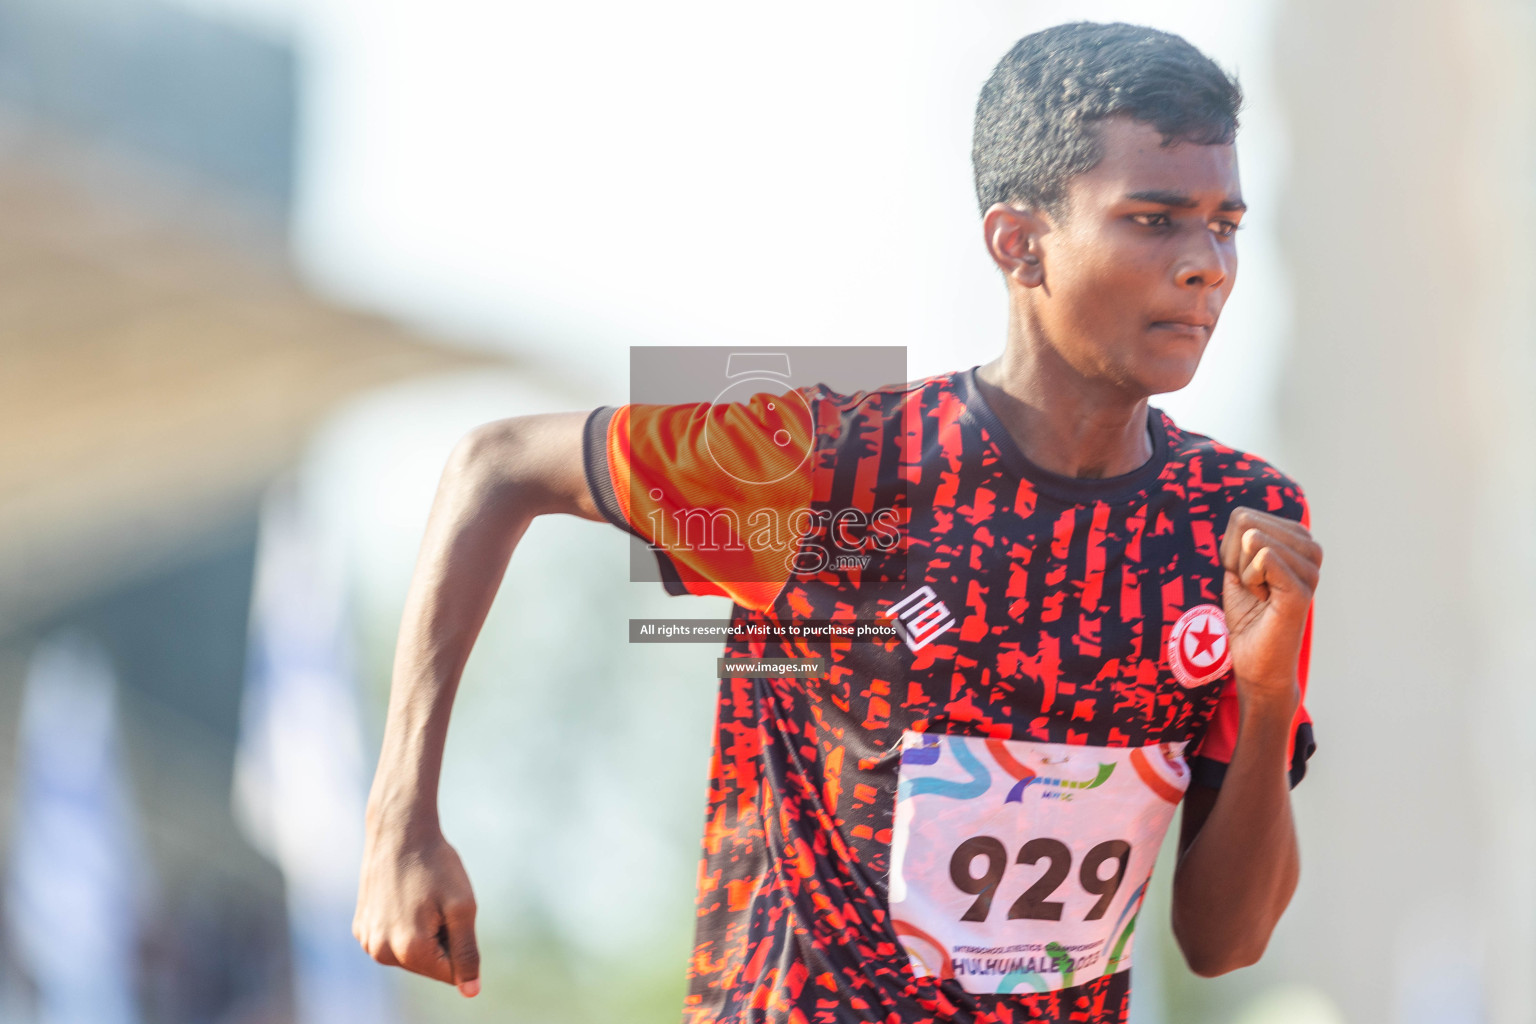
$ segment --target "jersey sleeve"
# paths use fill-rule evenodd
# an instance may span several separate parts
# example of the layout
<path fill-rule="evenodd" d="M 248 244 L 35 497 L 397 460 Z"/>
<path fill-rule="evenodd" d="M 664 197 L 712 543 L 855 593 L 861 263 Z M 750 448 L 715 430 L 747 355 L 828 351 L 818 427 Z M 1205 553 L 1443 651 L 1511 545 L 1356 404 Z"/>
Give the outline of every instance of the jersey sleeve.
<path fill-rule="evenodd" d="M 770 607 L 789 579 L 811 499 L 814 445 L 814 396 L 803 390 L 781 395 L 761 393 L 744 402 L 727 404 L 629 405 L 596 409 L 587 421 L 583 447 L 587 481 L 597 507 L 610 522 L 648 542 L 657 558 L 662 578 L 669 594 L 725 595 L 744 607 L 760 610 Z"/>
<path fill-rule="evenodd" d="M 1221 786 L 1235 749 L 1239 720 L 1239 705 L 1234 679 L 1227 682 L 1206 732 L 1190 762 L 1193 781 L 1214 788 Z M 1308 762 L 1316 748 L 1312 720 L 1306 706 L 1314 609 L 1309 608 L 1298 659 L 1298 678 L 1301 700 L 1292 723 L 1288 756 L 1290 786 L 1294 788 L 1306 774 Z M 1303 497 L 1300 521 L 1302 525 L 1310 527 L 1309 509 Z"/>

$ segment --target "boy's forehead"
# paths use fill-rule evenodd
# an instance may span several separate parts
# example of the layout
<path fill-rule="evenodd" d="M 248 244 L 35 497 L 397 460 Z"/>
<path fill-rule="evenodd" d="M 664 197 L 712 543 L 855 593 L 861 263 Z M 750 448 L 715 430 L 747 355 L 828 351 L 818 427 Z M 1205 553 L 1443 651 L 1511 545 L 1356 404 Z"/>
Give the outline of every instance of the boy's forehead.
<path fill-rule="evenodd" d="M 1178 141 L 1164 146 L 1162 134 L 1152 125 L 1122 117 L 1107 118 L 1096 125 L 1101 143 L 1101 160 L 1091 169 L 1071 178 L 1067 190 L 1099 202 L 1115 202 L 1133 195 L 1185 196 L 1200 205 L 1213 201 L 1221 204 L 1242 203 L 1235 144 L 1229 143 L 1204 144 Z"/>

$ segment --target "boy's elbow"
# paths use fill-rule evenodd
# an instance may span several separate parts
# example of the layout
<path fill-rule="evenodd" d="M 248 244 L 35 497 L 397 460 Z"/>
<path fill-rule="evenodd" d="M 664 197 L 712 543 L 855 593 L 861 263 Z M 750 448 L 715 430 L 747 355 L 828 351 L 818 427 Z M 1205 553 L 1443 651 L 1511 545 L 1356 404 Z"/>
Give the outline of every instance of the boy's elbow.
<path fill-rule="evenodd" d="M 444 473 L 444 483 L 480 507 L 496 514 L 533 516 L 548 513 L 572 513 L 594 519 L 602 518 L 589 499 L 581 445 L 586 413 L 534 415 L 502 419 L 481 424 L 465 433 L 453 448 Z"/>
<path fill-rule="evenodd" d="M 484 423 L 473 428 L 461 437 L 449 455 L 447 470 L 462 477 L 484 474 L 493 467 L 504 464 L 519 451 L 520 433 L 516 418 Z"/>
<path fill-rule="evenodd" d="M 1227 952 L 1193 955 L 1186 949 L 1184 957 L 1191 971 L 1202 978 L 1214 978 L 1257 963 L 1261 956 L 1243 956 Z"/>
<path fill-rule="evenodd" d="M 444 472 L 444 481 L 483 502 L 492 501 L 500 506 L 516 499 L 516 504 L 525 504 L 529 489 L 526 477 L 529 473 L 525 426 L 518 418 L 488 422 L 475 427 L 461 437 L 450 454 Z"/>
<path fill-rule="evenodd" d="M 1175 935 L 1187 965 L 1194 974 L 1204 978 L 1214 978 L 1255 964 L 1263 957 L 1268 941 L 1254 942 L 1223 942 L 1192 938 L 1179 934 L 1176 929 Z"/>

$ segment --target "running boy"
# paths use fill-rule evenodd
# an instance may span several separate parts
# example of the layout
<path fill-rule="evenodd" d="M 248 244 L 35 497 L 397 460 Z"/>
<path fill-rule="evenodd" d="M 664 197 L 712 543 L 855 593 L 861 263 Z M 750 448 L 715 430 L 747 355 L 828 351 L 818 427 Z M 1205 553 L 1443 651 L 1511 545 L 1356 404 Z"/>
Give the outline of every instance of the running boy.
<path fill-rule="evenodd" d="M 897 635 L 874 642 L 731 639 L 728 656 L 825 656 L 821 674 L 722 680 L 685 1018 L 692 1022 L 1124 1022 L 1133 931 L 1159 843 L 1178 803 L 1184 806 L 1173 892 L 1173 930 L 1193 970 L 1215 976 L 1258 960 L 1298 881 L 1298 853 L 1288 796 L 1313 748 L 1304 697 L 1311 601 L 1321 562 L 1299 486 L 1262 460 L 1179 428 L 1147 400 L 1188 384 L 1233 285 L 1242 203 L 1234 147 L 1240 91 L 1218 67 L 1179 37 L 1131 25 L 1071 24 L 1025 37 L 1001 60 L 978 101 L 973 159 L 986 243 L 1005 280 L 1011 317 L 1002 355 L 980 368 L 845 396 L 820 387 L 728 405 L 640 406 L 500 421 L 473 431 L 453 453 L 434 506 L 402 624 L 385 741 L 372 793 L 355 934 L 375 958 L 478 992 L 473 897 L 461 863 L 438 829 L 435 792 L 451 703 L 461 671 L 517 540 L 534 515 L 561 512 L 610 521 L 653 543 L 673 589 L 732 596 L 735 623 L 763 627 L 826 620 L 890 622 Z M 730 527 L 725 544 L 691 545 L 674 525 L 698 510 Z M 857 549 L 859 558 L 829 563 L 824 553 Z"/>

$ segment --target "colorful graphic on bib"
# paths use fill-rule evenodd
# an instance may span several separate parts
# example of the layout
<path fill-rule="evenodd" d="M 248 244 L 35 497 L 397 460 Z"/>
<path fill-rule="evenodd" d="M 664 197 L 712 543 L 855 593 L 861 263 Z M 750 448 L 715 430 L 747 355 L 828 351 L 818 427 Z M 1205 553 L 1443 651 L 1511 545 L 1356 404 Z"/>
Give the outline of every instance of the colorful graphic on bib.
<path fill-rule="evenodd" d="M 1182 755 L 1186 744 L 1165 744 L 1136 749 L 1131 753 L 1129 760 L 1138 777 L 1158 796 L 1174 805 L 1181 801 L 1190 781 L 1190 771 Z"/>
<path fill-rule="evenodd" d="M 929 778 L 911 779 L 904 776 L 898 783 L 898 799 L 919 794 L 934 794 L 958 800 L 970 799 L 987 791 L 991 783 L 991 777 L 987 768 L 975 755 L 962 737 L 950 736 L 950 746 L 956 760 L 969 774 L 969 779 L 963 781 Z M 911 763 L 931 765 L 938 762 L 940 754 L 937 738 L 918 733 L 923 739 L 911 750 L 903 749 L 902 760 L 905 765 L 911 757 Z"/>
<path fill-rule="evenodd" d="M 919 929 L 899 919 L 892 919 L 893 929 L 903 940 L 919 976 L 937 976 L 941 981 L 954 977 L 953 963 L 949 954 L 943 945 Z M 930 956 L 939 969 L 935 972 L 929 962 Z"/>
<path fill-rule="evenodd" d="M 986 740 L 986 749 L 998 767 L 1017 781 L 1004 798 L 1004 803 L 1022 803 L 1025 791 L 1031 784 L 1064 792 L 1042 792 L 1042 798 L 1072 800 L 1071 790 L 1094 789 L 1108 781 L 1115 768 L 1115 763 L 1100 763 L 1092 778 L 1077 780 L 1044 776 L 1020 763 L 1009 754 L 1004 740 Z M 956 799 L 968 799 L 986 791 L 991 783 L 990 771 L 975 756 L 963 737 L 950 736 L 949 740 L 955 759 L 970 775 L 965 781 L 923 778 L 899 783 L 898 797 L 928 793 L 943 795 Z M 938 736 L 919 734 L 920 738 L 915 745 L 902 751 L 902 764 L 931 765 L 938 763 L 941 752 Z"/>
<path fill-rule="evenodd" d="M 998 740 L 987 740 L 987 748 L 1000 768 L 1019 781 L 1008 793 L 1004 801 L 1008 803 L 1022 803 L 1025 790 L 1032 784 L 1063 790 L 1092 789 L 1104 784 L 1109 779 L 1115 768 L 1114 763 L 1098 764 L 1095 776 L 1087 780 L 1072 780 L 1041 776 L 1026 766 L 1021 764 L 1009 754 L 1005 742 Z M 1072 792 L 1044 792 L 1041 798 L 1071 800 Z"/>
<path fill-rule="evenodd" d="M 1167 647 L 1167 656 L 1170 667 L 1177 680 L 1187 688 L 1201 686 L 1225 675 L 1231 667 L 1231 654 L 1223 609 L 1213 604 L 1201 604 L 1186 610 L 1175 623 L 1171 631 Z"/>
<path fill-rule="evenodd" d="M 1137 888 L 1116 924 L 1115 929 L 1118 936 L 1112 947 L 1104 973 L 1111 974 L 1117 971 L 1126 947 L 1134 930 L 1150 879 Z"/>
<path fill-rule="evenodd" d="M 1135 923 L 1160 843 L 1189 778 L 1181 743 L 1132 748 L 1097 747 L 908 732 L 903 735 L 888 895 L 893 924 L 917 976 L 953 977 L 969 992 L 1055 991 L 1079 984 L 1082 979 L 1114 974 L 1129 967 Z M 1040 795 L 1020 814 L 1026 791 Z"/>
<path fill-rule="evenodd" d="M 997 990 L 999 994 L 1006 994 L 1016 992 L 1023 985 L 1027 985 L 1037 991 L 1042 992 L 1049 991 L 1043 979 L 1037 974 L 1031 971 L 1023 970 L 1017 970 L 1004 977 Z"/>

